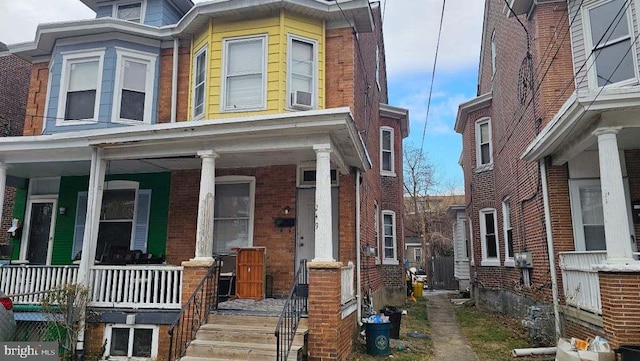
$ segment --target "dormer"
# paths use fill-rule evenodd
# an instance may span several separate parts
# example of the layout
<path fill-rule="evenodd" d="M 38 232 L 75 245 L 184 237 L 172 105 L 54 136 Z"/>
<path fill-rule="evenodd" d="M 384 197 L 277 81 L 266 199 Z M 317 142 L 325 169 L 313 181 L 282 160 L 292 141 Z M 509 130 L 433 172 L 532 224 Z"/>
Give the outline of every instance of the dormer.
<path fill-rule="evenodd" d="M 80 0 L 87 6 L 97 13 L 96 18 L 110 17 L 157 27 L 174 24 L 178 22 L 184 15 L 188 11 L 194 6 L 192 0 Z"/>

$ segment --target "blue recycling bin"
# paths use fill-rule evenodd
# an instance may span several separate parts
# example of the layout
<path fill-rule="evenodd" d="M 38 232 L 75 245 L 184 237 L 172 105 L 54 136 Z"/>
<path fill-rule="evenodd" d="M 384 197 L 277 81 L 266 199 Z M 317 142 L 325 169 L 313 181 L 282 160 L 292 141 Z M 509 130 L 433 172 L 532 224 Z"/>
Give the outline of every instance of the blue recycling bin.
<path fill-rule="evenodd" d="M 389 339 L 391 326 L 391 322 L 383 322 L 379 323 L 365 323 L 366 349 L 368 354 L 374 356 L 388 356 L 390 353 Z"/>

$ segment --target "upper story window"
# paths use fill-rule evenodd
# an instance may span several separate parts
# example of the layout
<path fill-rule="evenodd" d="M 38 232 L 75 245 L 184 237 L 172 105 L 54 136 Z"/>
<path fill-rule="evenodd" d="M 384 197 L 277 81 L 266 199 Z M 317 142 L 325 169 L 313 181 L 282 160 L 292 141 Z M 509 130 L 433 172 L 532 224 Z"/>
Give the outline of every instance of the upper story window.
<path fill-rule="evenodd" d="M 496 38 L 496 34 L 495 30 L 494 30 L 491 37 L 491 61 L 492 77 L 495 76 L 496 70 L 496 41 L 495 36 Z"/>
<path fill-rule="evenodd" d="M 193 71 L 193 101 L 192 114 L 194 119 L 204 116 L 205 106 L 206 84 L 206 72 L 207 48 L 205 46 L 195 54 L 195 65 Z"/>
<path fill-rule="evenodd" d="M 511 215 L 510 200 L 506 199 L 502 202 L 503 218 L 503 231 L 505 239 L 505 266 L 515 266 L 514 257 L 513 231 L 513 229 L 511 222 Z"/>
<path fill-rule="evenodd" d="M 120 19 L 138 23 L 142 23 L 143 10 L 143 6 L 142 2 L 135 2 L 131 3 L 116 4 L 114 8 L 114 17 Z"/>
<path fill-rule="evenodd" d="M 311 109 L 315 107 L 316 91 L 317 85 L 316 56 L 316 45 L 315 41 L 289 36 L 288 49 L 289 58 L 288 63 L 288 85 L 290 97 L 288 106 L 295 109 Z"/>
<path fill-rule="evenodd" d="M 477 121 L 475 126 L 476 146 L 476 154 L 477 168 L 484 169 L 485 167 L 489 167 L 492 163 L 492 148 L 491 135 L 490 118 L 484 118 Z"/>
<path fill-rule="evenodd" d="M 117 122 L 151 122 L 151 117 L 152 99 L 154 79 L 153 72 L 155 68 L 156 57 L 151 55 L 143 54 L 122 49 L 116 49 L 118 55 L 118 59 L 116 71 L 116 80 L 113 107 L 114 120 Z"/>
<path fill-rule="evenodd" d="M 397 255 L 396 228 L 396 215 L 394 211 L 388 210 L 382 211 L 383 227 L 383 264 L 398 264 Z"/>
<path fill-rule="evenodd" d="M 595 63 L 589 77 L 591 87 L 601 87 L 610 84 L 618 83 L 636 79 L 635 52 L 632 44 L 629 11 L 629 4 L 634 1 L 622 0 L 608 0 L 606 1 L 597 1 L 585 7 L 584 13 L 585 23 L 584 29 L 588 47 L 592 52 L 590 59 Z"/>
<path fill-rule="evenodd" d="M 72 52 L 68 53 L 63 53 L 63 61 L 61 79 L 61 93 L 59 98 L 57 124 L 63 124 L 68 121 L 81 122 L 93 122 L 97 121 L 98 115 L 98 109 L 102 77 L 102 67 L 104 51 L 95 51 L 79 53 Z"/>
<path fill-rule="evenodd" d="M 266 53 L 267 35 L 255 37 L 228 39 L 224 39 L 224 62 L 222 102 L 222 111 L 260 110 L 266 108 Z"/>
<path fill-rule="evenodd" d="M 488 208 L 480 210 L 480 225 L 481 243 L 482 255 L 481 266 L 500 266 L 499 255 L 498 236 L 497 232 L 496 213 L 495 209 L 491 208 Z"/>
<path fill-rule="evenodd" d="M 395 176 L 394 159 L 394 132 L 393 128 L 389 127 L 381 127 L 380 136 L 380 148 L 381 174 L 389 176 Z"/>

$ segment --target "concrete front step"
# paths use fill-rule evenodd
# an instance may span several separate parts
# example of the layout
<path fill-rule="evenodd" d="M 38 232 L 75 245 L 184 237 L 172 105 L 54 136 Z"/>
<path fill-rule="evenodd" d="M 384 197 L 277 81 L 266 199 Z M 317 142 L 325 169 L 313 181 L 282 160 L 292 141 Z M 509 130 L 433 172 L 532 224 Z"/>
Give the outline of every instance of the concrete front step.
<path fill-rule="evenodd" d="M 192 341 L 187 350 L 186 356 L 210 359 L 239 360 L 254 360 L 258 361 L 271 360 L 275 360 L 276 356 L 276 343 L 270 344 L 251 343 L 239 342 L 219 341 L 201 340 L 197 339 Z M 289 356 L 289 360 L 297 360 L 299 352 L 303 348 L 300 346 L 292 346 Z M 182 361 L 185 361 L 183 357 Z"/>
<path fill-rule="evenodd" d="M 280 317 L 268 316 L 234 314 L 210 314 L 206 323 L 217 324 L 222 324 L 235 325 L 240 324 L 244 325 L 265 326 L 272 326 L 274 330 Z M 299 327 L 307 328 L 308 324 L 308 318 L 301 318 L 300 321 Z"/>
<path fill-rule="evenodd" d="M 234 341 L 241 340 L 246 343 L 262 343 L 275 344 L 276 340 L 274 332 L 276 326 L 254 326 L 242 324 L 234 325 L 209 323 L 202 326 L 199 330 L 196 338 L 203 340 Z M 304 346 L 304 338 L 308 331 L 306 328 L 298 327 L 294 341 L 294 345 Z"/>

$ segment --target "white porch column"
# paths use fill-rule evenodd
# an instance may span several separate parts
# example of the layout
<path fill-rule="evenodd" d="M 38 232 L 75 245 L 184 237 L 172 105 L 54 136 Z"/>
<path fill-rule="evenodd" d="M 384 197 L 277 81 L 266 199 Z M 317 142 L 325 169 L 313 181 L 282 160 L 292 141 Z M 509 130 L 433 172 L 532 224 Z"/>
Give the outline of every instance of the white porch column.
<path fill-rule="evenodd" d="M 0 163 L 0 221 L 2 218 L 3 213 L 4 209 L 3 207 L 4 203 L 4 198 L 6 187 L 6 175 L 7 167 L 4 163 Z"/>
<path fill-rule="evenodd" d="M 214 209 L 215 189 L 215 160 L 219 155 L 212 150 L 207 150 L 198 152 L 198 156 L 202 157 L 202 163 L 197 224 L 196 246 L 195 257 L 191 261 L 213 261 L 213 256 Z"/>
<path fill-rule="evenodd" d="M 617 134 L 620 129 L 619 127 L 609 127 L 607 128 L 599 128 L 593 133 L 598 139 L 598 146 L 601 186 L 604 218 L 604 223 L 608 263 L 626 263 L 632 261 L 631 235 L 629 229 L 627 203 L 626 204 L 617 140 Z"/>
<path fill-rule="evenodd" d="M 315 256 L 312 262 L 336 262 L 333 258 L 332 225 L 331 185 L 331 167 L 330 163 L 331 149 L 330 144 L 318 144 L 313 146 L 316 153 L 316 171 L 315 210 Z"/>

